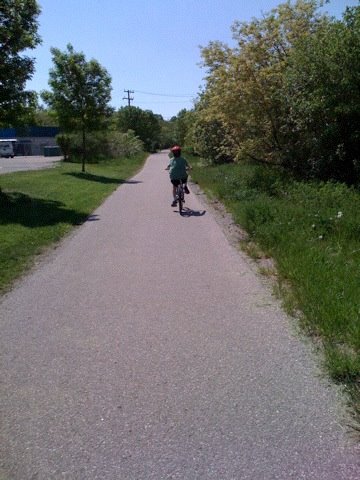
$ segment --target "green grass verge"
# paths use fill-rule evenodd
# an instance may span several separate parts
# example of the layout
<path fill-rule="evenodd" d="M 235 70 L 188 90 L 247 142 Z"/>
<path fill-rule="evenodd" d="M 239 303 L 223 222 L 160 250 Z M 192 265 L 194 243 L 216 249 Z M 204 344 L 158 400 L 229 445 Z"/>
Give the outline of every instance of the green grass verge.
<path fill-rule="evenodd" d="M 51 169 L 13 173 L 0 176 L 0 185 L 2 192 L 0 200 L 0 292 L 5 292 L 22 273 L 33 264 L 34 257 L 56 242 L 69 232 L 76 225 L 80 224 L 103 202 L 105 198 L 127 179 L 135 174 L 143 164 L 147 154 L 143 153 L 131 158 L 124 158 L 87 166 L 86 173 L 81 173 L 81 166 L 77 164 L 60 163 L 57 167 Z"/>
<path fill-rule="evenodd" d="M 193 159 L 192 177 L 206 192 L 222 201 L 235 219 L 249 234 L 249 242 L 255 242 L 265 254 L 271 256 L 276 262 L 280 288 L 286 284 L 286 303 L 291 298 L 292 309 L 301 312 L 301 325 L 322 347 L 327 369 L 333 379 L 349 387 L 358 410 L 360 405 L 360 198 L 359 192 L 344 185 L 332 183 L 312 183 L 298 182 L 288 177 L 281 171 L 263 166 L 240 165 L 205 166 Z"/>

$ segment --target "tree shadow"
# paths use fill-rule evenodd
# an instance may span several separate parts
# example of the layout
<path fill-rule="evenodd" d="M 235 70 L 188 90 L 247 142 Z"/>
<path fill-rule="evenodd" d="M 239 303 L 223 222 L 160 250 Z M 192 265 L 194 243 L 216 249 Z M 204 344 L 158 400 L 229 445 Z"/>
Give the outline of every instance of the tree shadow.
<path fill-rule="evenodd" d="M 181 215 L 184 217 L 197 217 L 204 216 L 206 212 L 206 210 L 198 211 L 193 210 L 186 207 L 183 207 L 183 209 Z M 176 212 L 179 213 L 178 209 Z"/>
<path fill-rule="evenodd" d="M 67 172 L 62 175 L 65 175 L 72 176 L 79 179 L 84 180 L 92 181 L 105 184 L 134 184 L 143 183 L 139 181 L 127 180 L 120 178 L 116 178 L 106 177 L 84 172 Z"/>
<path fill-rule="evenodd" d="M 56 201 L 34 198 L 22 193 L 16 192 L 13 192 L 0 195 L 0 225 L 13 224 L 20 224 L 30 228 L 34 228 L 55 225 L 59 223 L 64 223 L 72 225 L 79 225 L 85 222 L 89 218 L 89 214 L 75 210 L 65 208 L 63 203 Z M 95 221 L 95 218 L 90 219 Z"/>
<path fill-rule="evenodd" d="M 98 214 L 93 214 L 89 215 L 86 219 L 86 221 L 91 221 L 91 222 L 100 220 L 100 218 Z"/>

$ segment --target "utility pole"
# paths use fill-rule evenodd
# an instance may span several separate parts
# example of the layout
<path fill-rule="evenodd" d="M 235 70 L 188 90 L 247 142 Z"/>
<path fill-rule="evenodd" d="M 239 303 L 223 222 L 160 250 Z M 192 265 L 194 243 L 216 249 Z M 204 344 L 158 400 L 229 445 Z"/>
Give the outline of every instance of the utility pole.
<path fill-rule="evenodd" d="M 132 93 L 134 93 L 134 91 L 128 90 L 124 90 L 125 93 L 127 93 L 127 97 L 123 97 L 123 100 L 127 100 L 128 102 L 128 106 L 130 106 L 131 105 L 131 101 L 135 99 L 129 95 Z"/>

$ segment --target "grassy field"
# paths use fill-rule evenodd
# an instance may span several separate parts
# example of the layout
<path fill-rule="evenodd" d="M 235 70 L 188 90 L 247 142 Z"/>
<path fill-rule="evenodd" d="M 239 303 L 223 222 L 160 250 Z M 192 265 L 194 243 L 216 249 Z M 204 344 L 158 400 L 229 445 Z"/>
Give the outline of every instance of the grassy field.
<path fill-rule="evenodd" d="M 81 173 L 81 166 L 77 164 L 60 163 L 57 167 L 52 169 L 13 173 L 0 176 L 0 185 L 2 192 L 0 200 L 0 292 L 5 292 L 22 273 L 32 265 L 35 257 L 64 236 L 76 225 L 83 223 L 92 211 L 98 207 L 111 192 L 137 172 L 142 165 L 147 154 L 140 154 L 135 157 L 116 160 L 87 166 L 87 173 Z"/>
<path fill-rule="evenodd" d="M 354 401 L 354 407 L 360 415 L 360 193 L 344 185 L 331 183 L 307 183 L 297 182 L 286 176 L 284 172 L 262 166 L 241 165 L 205 166 L 192 158 L 192 177 L 206 192 L 224 203 L 236 222 L 246 230 L 250 238 L 242 246 L 249 253 L 268 256 L 274 259 L 276 267 L 277 289 L 281 292 L 284 303 L 291 313 L 297 312 L 301 326 L 313 338 L 324 354 L 324 362 L 331 377 L 336 381 L 348 387 Z"/>

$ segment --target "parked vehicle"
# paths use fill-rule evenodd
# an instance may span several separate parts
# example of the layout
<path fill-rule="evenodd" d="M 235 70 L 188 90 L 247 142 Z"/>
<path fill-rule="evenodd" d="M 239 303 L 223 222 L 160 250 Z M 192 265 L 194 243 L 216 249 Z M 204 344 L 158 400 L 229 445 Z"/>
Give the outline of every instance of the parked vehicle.
<path fill-rule="evenodd" d="M 9 158 L 9 157 L 13 158 L 14 156 L 14 150 L 12 141 L 8 140 L 0 140 L 0 157 L 4 157 Z"/>

